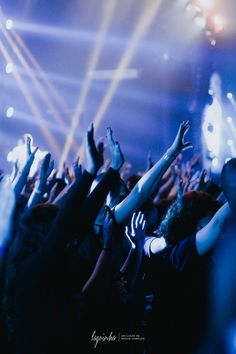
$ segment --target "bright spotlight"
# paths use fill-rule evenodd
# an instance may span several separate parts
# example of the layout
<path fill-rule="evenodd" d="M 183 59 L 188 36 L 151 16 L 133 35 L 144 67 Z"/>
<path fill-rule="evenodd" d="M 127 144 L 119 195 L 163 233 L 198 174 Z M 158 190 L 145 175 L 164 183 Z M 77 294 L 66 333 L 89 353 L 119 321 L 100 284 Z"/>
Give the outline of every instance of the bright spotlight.
<path fill-rule="evenodd" d="M 214 90 L 213 89 L 209 89 L 208 92 L 209 95 L 213 96 L 214 92 Z"/>
<path fill-rule="evenodd" d="M 228 116 L 226 119 L 227 123 L 231 124 L 232 122 L 232 117 Z"/>
<path fill-rule="evenodd" d="M 228 147 L 229 146 L 233 146 L 233 144 L 234 144 L 232 139 L 228 139 L 227 142 Z"/>
<path fill-rule="evenodd" d="M 14 67 L 12 63 L 7 63 L 6 67 L 5 68 L 6 73 L 8 74 L 12 73 Z"/>
<path fill-rule="evenodd" d="M 211 39 L 210 42 L 211 45 L 214 46 L 216 45 L 216 40 L 215 39 Z"/>
<path fill-rule="evenodd" d="M 13 27 L 13 21 L 11 19 L 7 19 L 5 23 L 5 26 L 7 30 L 11 30 Z"/>
<path fill-rule="evenodd" d="M 200 15 L 199 15 L 195 17 L 194 20 L 197 25 L 201 28 L 203 29 L 205 28 L 207 23 L 206 18 Z"/>
<path fill-rule="evenodd" d="M 169 59 L 169 55 L 166 51 L 164 54 L 163 52 L 163 59 L 164 61 L 168 61 Z"/>
<path fill-rule="evenodd" d="M 216 15 L 213 17 L 213 21 L 214 23 L 217 27 L 218 28 L 223 28 L 223 19 L 220 15 Z"/>
<path fill-rule="evenodd" d="M 230 92 L 227 93 L 227 97 L 229 100 L 233 99 L 233 94 Z"/>
<path fill-rule="evenodd" d="M 212 7 L 213 3 L 213 1 L 211 0 L 199 0 L 199 2 L 203 7 L 208 8 L 208 9 Z"/>
<path fill-rule="evenodd" d="M 8 107 L 8 109 L 6 111 L 6 117 L 8 118 L 12 118 L 14 114 L 14 108 L 12 107 Z"/>

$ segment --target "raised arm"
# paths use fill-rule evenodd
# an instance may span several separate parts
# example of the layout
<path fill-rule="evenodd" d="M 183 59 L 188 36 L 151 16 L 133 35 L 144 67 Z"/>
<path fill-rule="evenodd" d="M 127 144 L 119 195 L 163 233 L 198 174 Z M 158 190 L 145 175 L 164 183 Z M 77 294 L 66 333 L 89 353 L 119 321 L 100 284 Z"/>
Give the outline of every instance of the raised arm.
<path fill-rule="evenodd" d="M 112 269 L 113 257 L 116 250 L 118 240 L 117 237 L 117 230 L 115 230 L 116 225 L 114 221 L 111 217 L 109 212 L 107 212 L 104 223 L 103 232 L 103 240 L 104 244 L 94 269 L 90 277 L 84 286 L 82 290 L 83 294 L 91 299 L 96 303 L 103 303 L 106 301 L 108 292 L 109 285 L 111 284 L 112 274 Z"/>
<path fill-rule="evenodd" d="M 111 128 L 107 128 L 107 135 L 108 145 L 111 157 L 111 163 L 110 167 L 103 176 L 102 178 L 95 188 L 90 194 L 87 198 L 85 204 L 83 211 L 84 216 L 84 220 L 86 220 L 86 225 L 91 226 L 94 222 L 99 212 L 102 207 L 111 188 L 115 185 L 120 182 L 119 171 L 124 163 L 124 159 L 119 143 L 114 141 L 112 132 Z"/>
<path fill-rule="evenodd" d="M 64 254 L 65 248 L 68 242 L 70 242 L 78 232 L 82 223 L 82 215 L 81 211 L 83 207 L 83 204 L 86 198 L 99 166 L 99 165 L 93 150 L 91 152 L 91 144 L 93 140 L 93 128 L 91 125 L 87 133 L 87 139 L 86 148 L 90 151 L 91 155 L 88 160 L 84 171 L 78 183 L 69 195 L 64 204 L 60 209 L 53 223 L 49 233 L 45 235 L 45 239 L 41 247 L 29 256 L 22 265 L 23 269 L 31 278 L 31 282 L 34 283 L 38 281 L 47 275 L 52 276 L 57 268 Z M 78 240 L 79 242 L 83 241 L 84 234 L 80 232 Z M 31 272 L 30 269 L 34 269 L 34 272 Z"/>
<path fill-rule="evenodd" d="M 157 189 L 165 172 L 180 153 L 188 148 L 192 147 L 191 142 L 184 142 L 184 137 L 187 132 L 189 128 L 188 122 L 183 122 L 180 126 L 178 132 L 174 141 L 172 145 L 158 162 L 141 178 L 135 186 L 130 194 L 119 204 L 115 207 L 114 212 L 115 217 L 118 223 L 122 223 L 134 212 L 141 207 L 141 206 Z"/>
<path fill-rule="evenodd" d="M 131 222 L 130 230 L 126 226 L 126 235 L 131 243 L 131 248 L 129 253 L 120 271 L 124 276 L 127 281 L 129 289 L 130 291 L 134 287 L 140 268 L 142 260 L 144 243 L 146 231 L 146 221 L 143 214 L 140 212 L 134 213 L 132 217 Z"/>
<path fill-rule="evenodd" d="M 22 170 L 23 171 L 19 171 L 17 176 L 14 180 L 12 186 L 13 184 L 13 189 L 15 193 L 16 199 L 18 199 L 27 181 L 27 180 L 30 170 L 35 158 L 35 155 L 38 149 L 38 147 L 37 146 L 33 152 L 31 150 L 31 141 L 29 137 L 27 139 L 27 144 L 26 146 L 27 150 L 27 154 L 28 158 L 26 163 Z"/>
<path fill-rule="evenodd" d="M 41 165 L 39 181 L 36 182 L 34 189 L 28 201 L 26 208 L 26 210 L 28 210 L 33 207 L 37 205 L 41 200 L 46 188 L 47 179 L 50 175 L 53 169 L 54 165 L 54 161 L 50 161 L 52 155 L 48 154 L 43 158 L 42 165 Z"/>
<path fill-rule="evenodd" d="M 1 263 L 2 257 L 5 253 L 5 249 L 8 243 L 12 224 L 12 220 L 15 204 L 15 195 L 12 189 L 12 187 L 8 179 L 3 179 L 0 184 L 0 272 L 1 270 Z"/>
<path fill-rule="evenodd" d="M 201 256 L 205 255 L 205 254 L 213 248 L 222 232 L 224 226 L 226 221 L 230 216 L 230 211 L 229 204 L 225 203 L 216 213 L 208 224 L 199 231 L 197 232 L 196 237 L 196 245 L 198 253 Z"/>

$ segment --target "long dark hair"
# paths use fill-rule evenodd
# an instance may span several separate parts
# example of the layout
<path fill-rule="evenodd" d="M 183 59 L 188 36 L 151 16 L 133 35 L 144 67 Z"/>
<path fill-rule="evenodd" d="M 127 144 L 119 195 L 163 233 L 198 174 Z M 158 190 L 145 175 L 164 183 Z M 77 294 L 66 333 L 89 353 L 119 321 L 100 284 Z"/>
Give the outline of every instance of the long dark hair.
<path fill-rule="evenodd" d="M 178 199 L 172 204 L 163 218 L 157 230 L 158 236 L 165 238 L 168 244 L 173 244 L 186 237 L 189 236 L 195 232 L 197 227 L 200 220 L 210 214 L 214 214 L 220 207 L 220 203 L 214 199 L 208 194 L 204 192 L 192 191 L 184 194 L 182 198 Z"/>

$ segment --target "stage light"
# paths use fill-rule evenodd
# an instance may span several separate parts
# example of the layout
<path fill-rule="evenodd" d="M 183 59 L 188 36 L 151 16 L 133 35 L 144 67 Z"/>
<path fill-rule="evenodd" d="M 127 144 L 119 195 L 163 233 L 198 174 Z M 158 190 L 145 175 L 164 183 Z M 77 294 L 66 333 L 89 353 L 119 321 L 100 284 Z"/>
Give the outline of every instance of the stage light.
<path fill-rule="evenodd" d="M 213 89 L 209 89 L 208 92 L 208 94 L 212 96 L 214 93 Z"/>
<path fill-rule="evenodd" d="M 224 26 L 223 25 L 223 20 L 221 16 L 219 15 L 215 15 L 213 18 L 214 24 L 220 27 Z"/>
<path fill-rule="evenodd" d="M 227 142 L 228 147 L 229 146 L 233 146 L 234 144 L 233 140 L 232 139 L 228 139 Z"/>
<path fill-rule="evenodd" d="M 233 94 L 230 92 L 227 93 L 227 97 L 229 100 L 233 99 Z"/>
<path fill-rule="evenodd" d="M 212 31 L 208 30 L 207 29 L 205 33 L 207 37 L 211 37 L 213 35 Z"/>
<path fill-rule="evenodd" d="M 194 8 L 194 6 L 190 3 L 188 3 L 185 8 L 187 12 L 189 12 L 193 10 Z"/>
<path fill-rule="evenodd" d="M 226 119 L 227 123 L 231 124 L 232 122 L 232 117 L 228 116 Z"/>
<path fill-rule="evenodd" d="M 7 30 L 11 30 L 13 27 L 13 21 L 11 19 L 7 19 L 5 23 L 5 26 Z"/>
<path fill-rule="evenodd" d="M 7 111 L 6 109 L 6 117 L 8 118 L 12 118 L 14 114 L 14 109 L 11 105 L 11 107 L 8 107 Z"/>
<path fill-rule="evenodd" d="M 198 26 L 199 27 L 203 29 L 206 27 L 206 22 L 207 24 L 206 18 L 200 15 L 197 15 L 194 19 L 195 22 Z"/>
<path fill-rule="evenodd" d="M 169 59 L 169 55 L 166 51 L 163 55 L 163 59 L 164 61 L 168 61 Z"/>
<path fill-rule="evenodd" d="M 15 69 L 13 73 L 15 79 L 23 95 L 33 114 L 34 118 L 38 120 L 41 129 L 48 143 L 52 150 L 51 150 L 55 155 L 57 158 L 59 155 L 60 147 L 56 140 L 55 141 L 54 137 L 44 124 L 42 115 L 37 105 L 26 86 L 24 82 L 19 74 Z M 11 56 L 10 56 L 1 39 L 0 40 L 0 51 L 7 62 L 12 62 Z"/>
<path fill-rule="evenodd" d="M 212 0 L 199 0 L 199 3 L 204 7 L 210 9 L 211 8 L 213 4 Z"/>
<path fill-rule="evenodd" d="M 43 101 L 44 101 L 48 108 L 52 113 L 52 115 L 57 122 L 59 124 L 65 128 L 66 130 L 66 126 L 64 120 L 51 101 L 51 100 L 45 92 L 44 88 L 39 81 L 33 74 L 31 69 L 28 63 L 19 47 L 16 45 L 12 37 L 7 31 L 6 29 L 2 28 L 2 31 L 8 43 L 14 52 L 22 66 L 26 71 L 32 82 L 35 86 L 39 93 Z M 59 153 L 59 149 L 57 147 L 57 153 Z M 0 11 L 0 16 L 3 17 L 3 16 Z M 41 114 L 38 110 L 38 116 Z M 56 141 L 55 142 L 55 146 L 58 145 Z"/>
<path fill-rule="evenodd" d="M 202 11 L 201 7 L 195 3 L 192 3 L 190 0 L 190 3 L 189 1 L 185 7 L 185 10 L 188 12 L 192 12 L 192 14 L 194 14 L 201 13 Z"/>
<path fill-rule="evenodd" d="M 11 63 L 7 63 L 6 67 L 5 68 L 6 73 L 8 74 L 12 73 L 12 72 L 14 68 L 13 64 Z"/>
<path fill-rule="evenodd" d="M 214 46 L 215 46 L 217 42 L 216 41 L 215 39 L 211 39 L 210 42 L 211 45 Z"/>

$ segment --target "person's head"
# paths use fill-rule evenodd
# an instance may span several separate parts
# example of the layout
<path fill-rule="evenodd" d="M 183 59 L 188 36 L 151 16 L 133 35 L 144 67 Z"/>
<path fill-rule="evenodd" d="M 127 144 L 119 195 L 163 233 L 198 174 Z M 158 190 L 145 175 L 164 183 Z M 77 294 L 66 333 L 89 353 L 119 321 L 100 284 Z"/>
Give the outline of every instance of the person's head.
<path fill-rule="evenodd" d="M 130 192 L 141 178 L 141 176 L 136 174 L 134 175 L 132 175 L 127 178 L 126 183 L 128 189 Z"/>
<path fill-rule="evenodd" d="M 227 162 L 223 167 L 221 174 L 221 183 L 222 189 L 228 201 L 231 208 L 235 213 L 236 211 L 236 158 L 233 158 Z"/>
<path fill-rule="evenodd" d="M 129 192 L 124 181 L 120 178 L 119 179 L 119 180 L 111 189 L 108 195 L 106 200 L 106 204 L 111 208 L 118 204 L 127 196 Z"/>
<path fill-rule="evenodd" d="M 181 200 L 178 200 L 173 203 L 162 220 L 158 228 L 157 232 L 158 236 L 165 238 L 168 244 L 172 244 L 177 242 L 187 237 L 196 232 L 205 225 L 219 208 L 220 207 L 220 203 L 214 199 L 208 194 L 203 192 L 192 191 L 184 194 Z"/>

